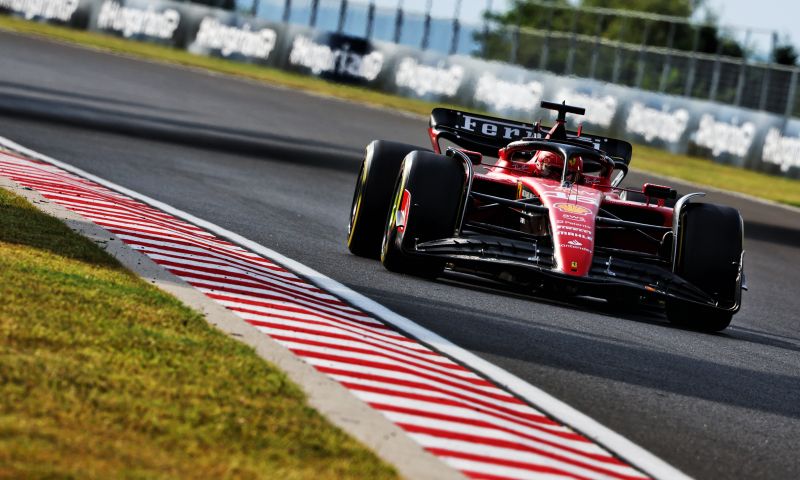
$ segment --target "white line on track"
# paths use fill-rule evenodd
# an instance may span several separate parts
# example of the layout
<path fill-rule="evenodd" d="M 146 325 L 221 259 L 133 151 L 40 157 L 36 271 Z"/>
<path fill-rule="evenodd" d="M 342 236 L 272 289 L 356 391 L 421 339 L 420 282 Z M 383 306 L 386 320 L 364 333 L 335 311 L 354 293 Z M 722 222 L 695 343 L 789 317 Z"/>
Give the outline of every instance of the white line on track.
<path fill-rule="evenodd" d="M 302 276 L 328 292 L 377 317 L 485 376 L 536 407 L 600 444 L 652 477 L 660 479 L 689 479 L 685 474 L 648 451 L 563 402 L 516 376 L 456 345 L 439 335 L 332 279 L 292 259 L 217 225 L 144 195 L 96 176 L 83 170 L 29 149 L 1 136 L 0 145 L 33 158 L 53 165 L 135 199 L 215 234 L 274 261 Z M 467 466 L 467 460 L 459 460 Z"/>

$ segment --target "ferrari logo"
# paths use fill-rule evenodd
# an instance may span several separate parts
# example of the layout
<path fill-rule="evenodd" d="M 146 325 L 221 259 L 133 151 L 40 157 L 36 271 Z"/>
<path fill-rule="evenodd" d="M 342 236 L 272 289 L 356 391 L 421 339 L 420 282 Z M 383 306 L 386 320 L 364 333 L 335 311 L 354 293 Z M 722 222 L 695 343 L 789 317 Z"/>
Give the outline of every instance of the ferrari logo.
<path fill-rule="evenodd" d="M 572 261 L 571 264 L 571 270 L 573 271 L 577 271 L 578 269 L 578 262 L 576 261 Z"/>

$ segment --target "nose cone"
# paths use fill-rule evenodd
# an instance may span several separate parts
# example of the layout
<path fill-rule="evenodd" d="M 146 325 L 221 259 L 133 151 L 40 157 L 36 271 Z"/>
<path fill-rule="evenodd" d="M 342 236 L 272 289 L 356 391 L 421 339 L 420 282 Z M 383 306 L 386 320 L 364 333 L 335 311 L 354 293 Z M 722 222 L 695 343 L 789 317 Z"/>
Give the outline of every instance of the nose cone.
<path fill-rule="evenodd" d="M 541 199 L 542 204 L 548 208 L 556 265 L 553 269 L 567 275 L 579 277 L 587 276 L 592 265 L 595 237 L 595 221 L 604 193 L 591 188 L 575 185 L 563 187 L 560 182 L 539 178 L 526 178 L 520 180 L 520 196 L 527 192 Z"/>
<path fill-rule="evenodd" d="M 588 205 L 582 203 L 562 201 L 554 202 L 550 208 L 550 218 L 552 227 L 553 241 L 555 249 L 556 269 L 565 274 L 575 276 L 584 276 L 588 275 L 593 259 L 595 227 L 596 206 Z"/>

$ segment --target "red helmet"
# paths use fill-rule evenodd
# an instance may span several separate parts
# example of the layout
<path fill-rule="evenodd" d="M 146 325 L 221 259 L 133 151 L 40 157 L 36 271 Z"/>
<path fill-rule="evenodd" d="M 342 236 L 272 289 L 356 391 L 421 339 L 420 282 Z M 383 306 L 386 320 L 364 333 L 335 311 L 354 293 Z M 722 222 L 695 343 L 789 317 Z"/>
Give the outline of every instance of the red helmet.
<path fill-rule="evenodd" d="M 533 160 L 534 169 L 534 173 L 545 178 L 560 179 L 564 168 L 564 160 L 562 156 L 556 153 L 547 151 L 538 151 Z M 578 157 L 574 157 L 569 160 L 567 168 L 568 178 L 575 182 L 578 173 L 582 171 L 582 160 Z"/>

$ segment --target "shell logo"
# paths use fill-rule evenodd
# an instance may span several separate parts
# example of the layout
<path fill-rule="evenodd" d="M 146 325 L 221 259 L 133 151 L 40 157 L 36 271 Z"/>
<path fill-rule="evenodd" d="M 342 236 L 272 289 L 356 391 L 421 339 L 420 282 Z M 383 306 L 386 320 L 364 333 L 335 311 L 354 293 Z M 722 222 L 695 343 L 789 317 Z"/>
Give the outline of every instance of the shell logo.
<path fill-rule="evenodd" d="M 558 203 L 553 206 L 565 214 L 582 215 L 587 215 L 591 214 L 591 210 L 588 208 L 581 205 L 568 203 Z"/>

